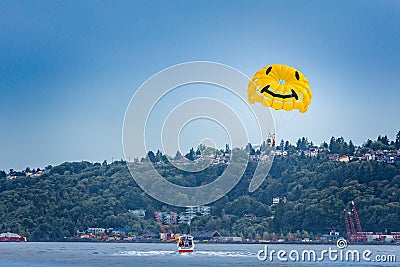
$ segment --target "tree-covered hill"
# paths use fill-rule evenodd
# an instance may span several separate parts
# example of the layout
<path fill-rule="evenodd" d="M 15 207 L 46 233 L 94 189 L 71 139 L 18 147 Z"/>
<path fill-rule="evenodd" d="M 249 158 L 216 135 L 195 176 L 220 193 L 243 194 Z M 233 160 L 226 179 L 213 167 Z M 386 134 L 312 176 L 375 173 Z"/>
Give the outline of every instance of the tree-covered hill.
<path fill-rule="evenodd" d="M 222 234 L 250 237 L 278 235 L 300 232 L 312 234 L 321 234 L 326 233 L 333 228 L 343 232 L 345 227 L 342 209 L 350 207 L 350 201 L 355 201 L 364 231 L 400 231 L 400 162 L 390 163 L 375 161 L 362 161 L 342 162 L 329 160 L 328 154 L 321 153 L 314 157 L 307 156 L 303 153 L 293 153 L 285 156 L 276 156 L 270 172 L 261 187 L 252 193 L 248 193 L 248 187 L 257 163 L 250 161 L 243 177 L 233 190 L 226 196 L 212 204 L 211 215 L 196 217 L 191 224 L 192 229 L 205 230 L 219 230 Z M 77 230 L 82 230 L 88 227 L 132 227 L 134 234 L 140 234 L 147 230 L 159 233 L 159 228 L 154 218 L 153 211 L 159 210 L 183 212 L 182 208 L 168 206 L 153 199 L 140 189 L 130 175 L 125 162 L 118 161 L 111 164 L 103 163 L 78 162 L 66 163 L 53 167 L 48 167 L 46 172 L 40 176 L 27 177 L 25 172 L 15 173 L 14 177 L 8 178 L 3 174 L 0 179 L 0 232 L 9 231 L 21 233 L 31 240 L 52 240 L 75 234 Z M 173 166 L 163 163 L 157 165 L 157 169 L 171 181 L 188 186 L 195 186 L 212 181 L 225 169 L 225 164 L 212 164 L 206 172 L 190 173 L 176 170 Z M 145 219 L 138 219 L 128 210 L 143 209 L 147 210 Z M 178 225 L 174 227 L 175 232 L 185 231 L 188 226 Z M 272 205 L 272 200 L 276 196 L 282 200 L 276 205 Z M 244 216 L 251 214 L 251 218 Z"/>

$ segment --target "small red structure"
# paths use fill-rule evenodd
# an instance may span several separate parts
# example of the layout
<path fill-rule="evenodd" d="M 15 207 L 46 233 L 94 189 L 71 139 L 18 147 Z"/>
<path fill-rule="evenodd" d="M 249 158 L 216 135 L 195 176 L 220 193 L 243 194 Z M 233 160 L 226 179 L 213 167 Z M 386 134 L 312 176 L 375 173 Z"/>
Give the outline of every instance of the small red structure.
<path fill-rule="evenodd" d="M 25 242 L 27 241 L 26 238 L 15 233 L 12 233 L 8 232 L 6 233 L 1 233 L 0 236 L 0 242 Z"/>
<path fill-rule="evenodd" d="M 354 201 L 352 201 L 352 207 L 351 212 L 346 212 L 346 209 L 344 209 L 344 217 L 346 228 L 347 234 L 349 241 L 354 242 L 363 241 L 367 241 L 367 239 L 366 232 L 363 232 L 361 227 L 361 223 L 358 214 Z M 353 214 L 357 225 L 357 229 L 358 231 L 356 233 L 355 227 L 352 216 Z"/>

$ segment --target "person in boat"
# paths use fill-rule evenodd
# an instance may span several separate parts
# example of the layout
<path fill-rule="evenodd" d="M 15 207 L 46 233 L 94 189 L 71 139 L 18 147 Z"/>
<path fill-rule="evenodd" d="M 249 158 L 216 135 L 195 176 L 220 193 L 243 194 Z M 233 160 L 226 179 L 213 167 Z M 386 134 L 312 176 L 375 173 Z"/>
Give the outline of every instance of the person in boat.
<path fill-rule="evenodd" d="M 179 245 L 179 247 L 184 247 L 184 241 L 182 240 L 180 240 Z"/>

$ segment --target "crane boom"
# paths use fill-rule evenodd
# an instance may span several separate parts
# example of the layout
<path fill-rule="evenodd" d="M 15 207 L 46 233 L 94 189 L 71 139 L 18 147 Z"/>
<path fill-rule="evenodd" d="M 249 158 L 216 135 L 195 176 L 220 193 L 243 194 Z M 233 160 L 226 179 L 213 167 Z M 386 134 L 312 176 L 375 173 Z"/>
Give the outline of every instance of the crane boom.
<path fill-rule="evenodd" d="M 347 213 L 345 208 L 344 211 L 344 217 L 346 229 L 347 236 L 350 241 L 351 236 L 350 229 L 349 221 L 347 217 Z"/>
<path fill-rule="evenodd" d="M 356 233 L 354 223 L 352 217 L 351 212 L 347 213 L 349 214 L 349 219 L 351 228 L 351 232 L 354 237 L 356 237 Z"/>
<path fill-rule="evenodd" d="M 172 226 L 174 222 L 175 212 L 171 212 L 169 227 L 168 232 L 168 238 L 171 238 L 172 236 Z"/>
<path fill-rule="evenodd" d="M 354 201 L 351 201 L 352 206 L 351 211 L 347 212 L 346 213 L 346 209 L 344 209 L 344 218 L 346 226 L 347 235 L 350 241 L 354 242 L 354 241 L 358 242 L 359 241 L 367 241 L 367 237 L 364 232 L 363 232 L 358 214 Z M 352 215 L 353 213 L 357 225 L 357 229 L 358 231 L 356 233 L 355 226 Z"/>
<path fill-rule="evenodd" d="M 362 232 L 361 224 L 359 218 L 358 213 L 356 209 L 354 201 L 352 201 L 352 208 L 356 222 L 357 226 L 358 232 L 360 235 L 363 235 L 363 230 Z"/>
<path fill-rule="evenodd" d="M 156 218 L 162 232 L 162 233 L 166 234 L 166 232 L 160 217 L 157 211 L 155 211 L 154 214 Z"/>

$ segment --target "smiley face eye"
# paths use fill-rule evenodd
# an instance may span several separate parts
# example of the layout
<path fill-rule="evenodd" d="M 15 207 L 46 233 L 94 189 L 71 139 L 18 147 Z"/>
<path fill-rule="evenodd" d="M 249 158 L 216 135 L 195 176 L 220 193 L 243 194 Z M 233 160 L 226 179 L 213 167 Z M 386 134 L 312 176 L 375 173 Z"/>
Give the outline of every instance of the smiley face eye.
<path fill-rule="evenodd" d="M 271 65 L 268 69 L 267 67 L 266 74 L 267 75 L 271 72 L 272 68 L 272 67 Z"/>
<path fill-rule="evenodd" d="M 296 71 L 295 74 L 296 79 L 299 80 L 300 78 L 298 71 Z"/>

